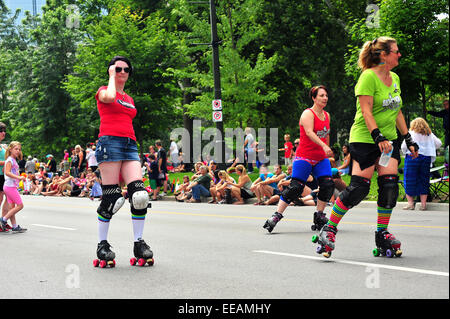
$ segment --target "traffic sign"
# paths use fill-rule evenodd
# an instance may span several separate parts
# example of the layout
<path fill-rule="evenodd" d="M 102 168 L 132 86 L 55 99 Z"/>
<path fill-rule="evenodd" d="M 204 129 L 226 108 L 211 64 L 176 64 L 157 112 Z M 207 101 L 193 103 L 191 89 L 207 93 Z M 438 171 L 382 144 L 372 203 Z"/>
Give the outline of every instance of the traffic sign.
<path fill-rule="evenodd" d="M 212 115 L 214 123 L 215 122 L 222 122 L 223 120 L 223 116 L 222 111 L 214 111 Z"/>
<path fill-rule="evenodd" d="M 213 100 L 212 103 L 212 107 L 213 111 L 218 111 L 222 110 L 222 101 L 220 100 Z"/>

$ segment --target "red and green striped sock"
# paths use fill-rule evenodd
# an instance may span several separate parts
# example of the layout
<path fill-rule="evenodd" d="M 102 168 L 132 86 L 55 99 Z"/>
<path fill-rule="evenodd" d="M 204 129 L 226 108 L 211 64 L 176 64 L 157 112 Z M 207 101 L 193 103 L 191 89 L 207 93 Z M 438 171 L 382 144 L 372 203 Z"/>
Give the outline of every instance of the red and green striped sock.
<path fill-rule="evenodd" d="M 334 206 L 333 206 L 331 214 L 329 220 L 327 224 L 332 226 L 337 227 L 340 221 L 349 209 L 342 202 L 340 198 L 338 198 L 335 202 Z"/>
<path fill-rule="evenodd" d="M 377 206 L 377 210 L 378 214 L 377 219 L 377 229 L 378 231 L 387 229 L 389 224 L 390 218 L 392 213 L 392 209 L 389 209 Z"/>

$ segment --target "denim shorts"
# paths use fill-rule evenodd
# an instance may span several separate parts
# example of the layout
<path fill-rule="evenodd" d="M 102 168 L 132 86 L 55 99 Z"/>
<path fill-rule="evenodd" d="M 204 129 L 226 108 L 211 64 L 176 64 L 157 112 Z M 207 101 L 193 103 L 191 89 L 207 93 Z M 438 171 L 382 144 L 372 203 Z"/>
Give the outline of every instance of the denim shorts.
<path fill-rule="evenodd" d="M 98 164 L 105 162 L 128 161 L 140 161 L 136 142 L 132 139 L 127 137 L 107 136 L 101 136 L 98 141 L 96 148 L 95 154 Z"/>

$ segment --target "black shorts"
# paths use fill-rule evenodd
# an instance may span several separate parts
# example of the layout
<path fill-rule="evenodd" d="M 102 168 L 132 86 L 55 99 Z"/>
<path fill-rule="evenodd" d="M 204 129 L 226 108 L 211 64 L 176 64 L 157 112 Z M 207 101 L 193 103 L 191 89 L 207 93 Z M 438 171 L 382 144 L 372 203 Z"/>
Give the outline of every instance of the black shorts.
<path fill-rule="evenodd" d="M 355 160 L 359 165 L 362 171 L 363 170 L 370 167 L 376 164 L 378 160 L 381 155 L 381 152 L 376 144 L 362 143 L 350 143 L 349 148 L 352 160 Z M 398 139 L 393 141 L 393 150 L 392 157 L 396 159 L 400 163 L 401 159 L 400 154 L 400 144 Z"/>
<path fill-rule="evenodd" d="M 255 196 L 253 195 L 251 195 L 243 188 L 240 189 L 240 194 L 241 196 L 244 200 L 249 199 Z"/>
<path fill-rule="evenodd" d="M 0 176 L 0 192 L 3 192 L 3 188 L 5 180 L 5 176 L 3 174 L 1 175 Z"/>

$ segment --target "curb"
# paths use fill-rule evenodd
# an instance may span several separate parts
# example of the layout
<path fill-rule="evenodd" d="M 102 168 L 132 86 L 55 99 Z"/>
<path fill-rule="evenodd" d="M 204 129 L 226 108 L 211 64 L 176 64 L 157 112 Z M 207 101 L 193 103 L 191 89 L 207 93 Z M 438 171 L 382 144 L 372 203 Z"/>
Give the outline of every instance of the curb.
<path fill-rule="evenodd" d="M 436 211 L 444 211 L 449 212 L 449 203 L 443 203 L 427 202 L 427 210 Z M 377 209 L 377 201 L 363 201 L 356 207 L 367 208 L 372 208 Z M 161 199 L 157 201 L 171 201 L 175 202 L 175 196 L 166 195 Z M 247 200 L 245 205 L 252 205 L 256 202 L 256 198 L 252 198 Z M 400 205 L 406 204 L 406 202 L 398 202 L 395 210 L 402 210 L 403 207 Z M 420 203 L 416 203 L 415 210 L 419 211 Z M 202 198 L 202 203 L 207 203 L 209 199 Z M 270 205 L 275 206 L 276 205 Z"/>

